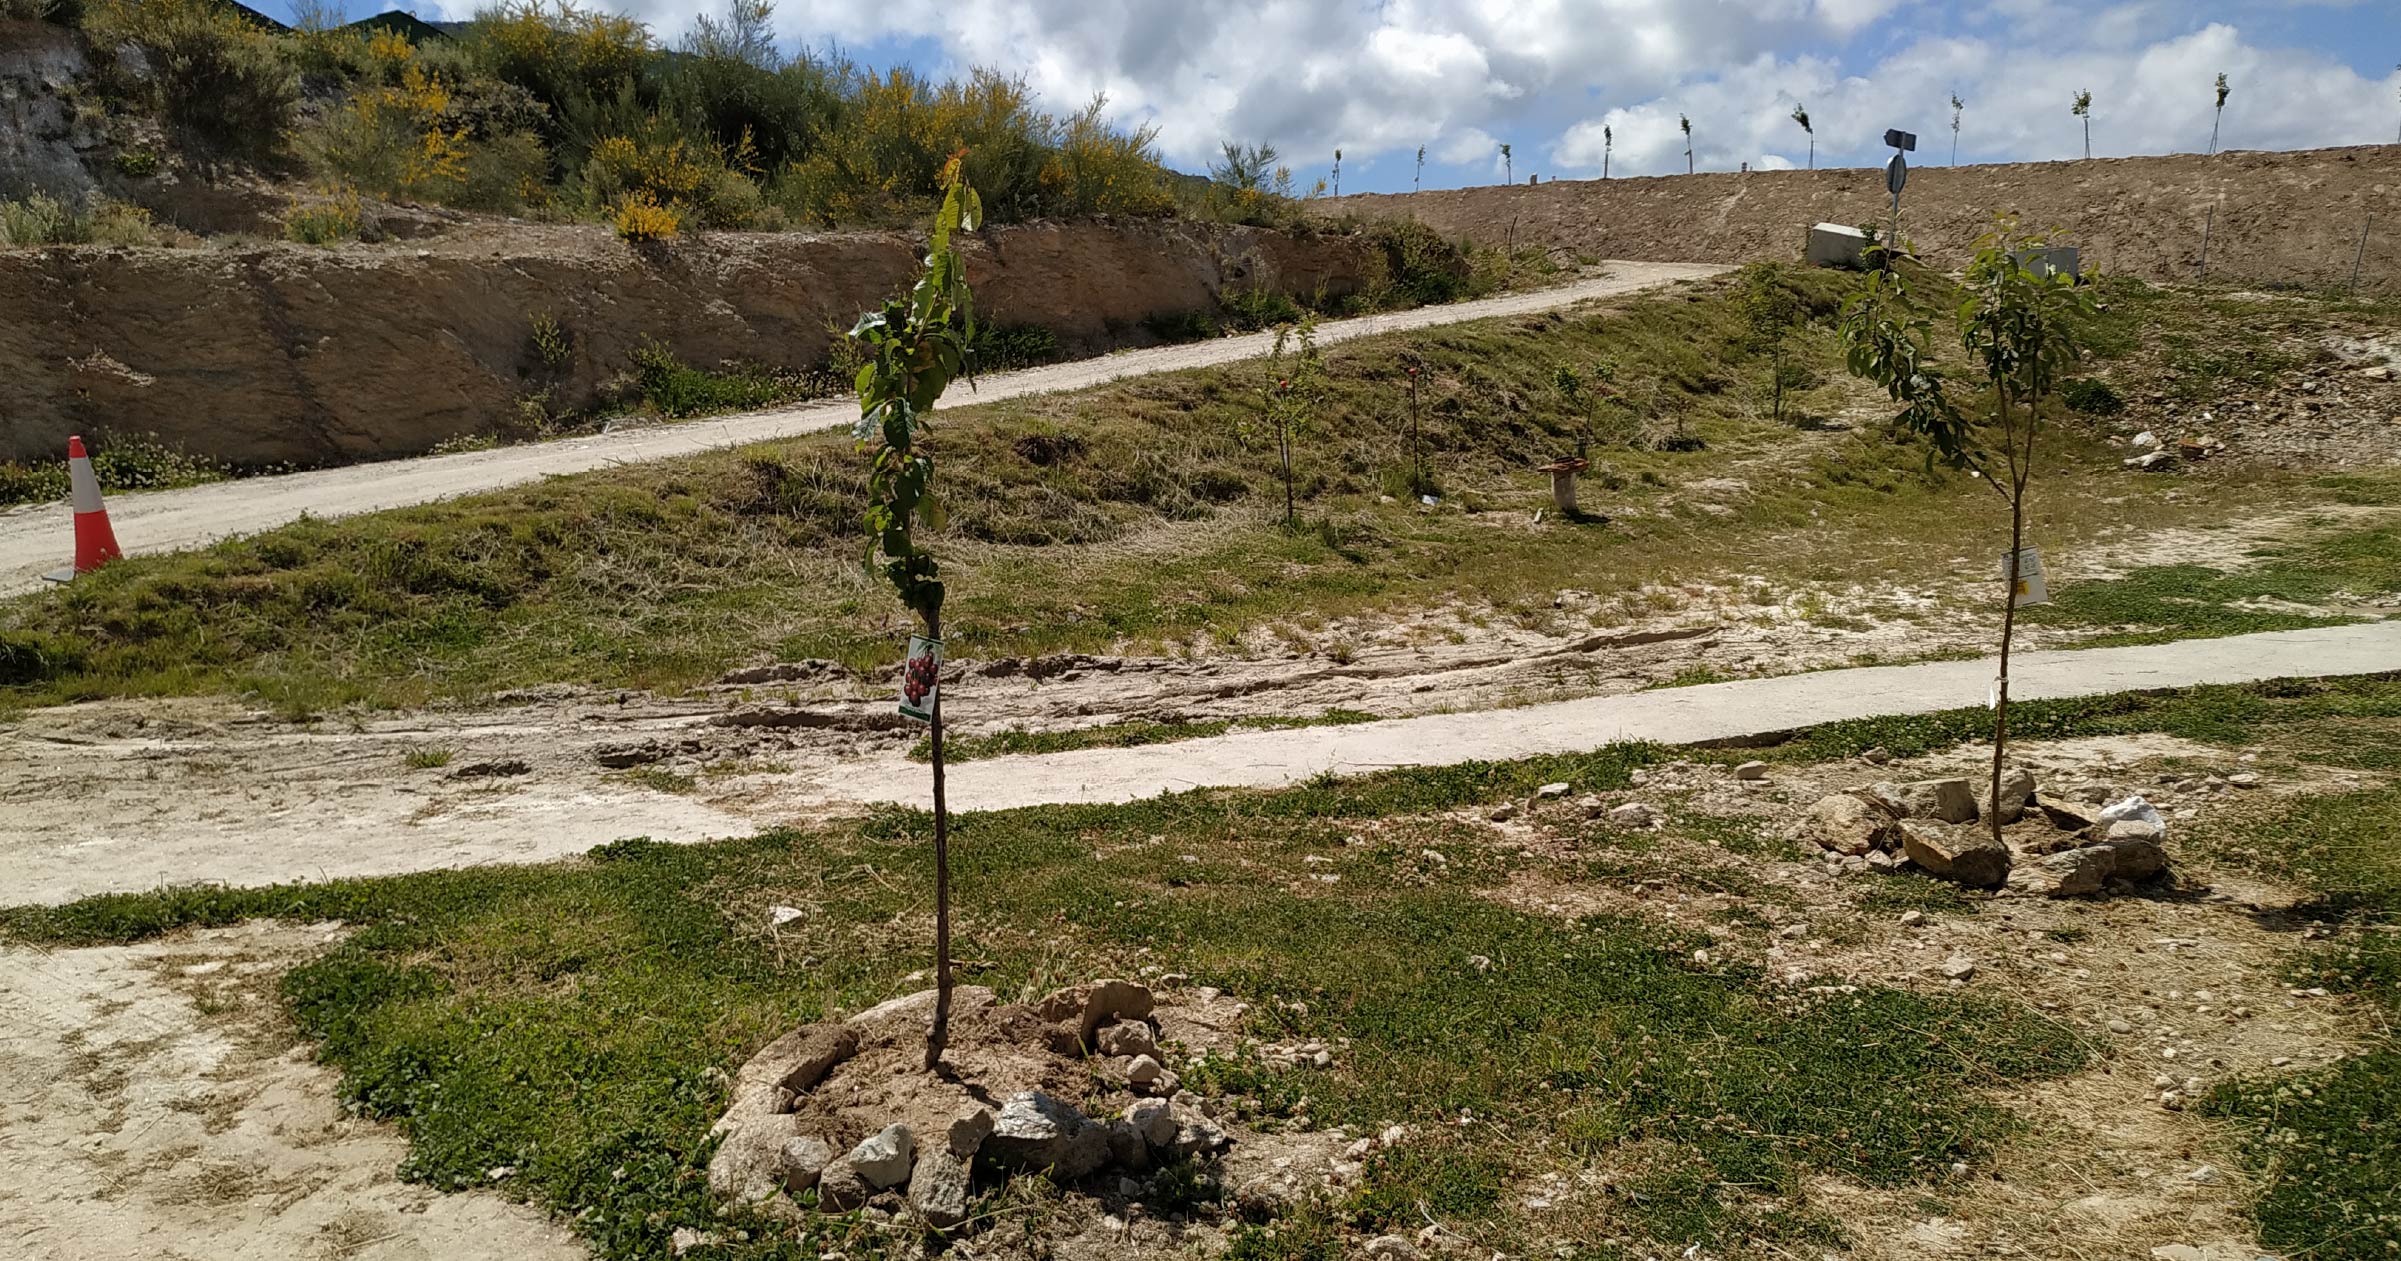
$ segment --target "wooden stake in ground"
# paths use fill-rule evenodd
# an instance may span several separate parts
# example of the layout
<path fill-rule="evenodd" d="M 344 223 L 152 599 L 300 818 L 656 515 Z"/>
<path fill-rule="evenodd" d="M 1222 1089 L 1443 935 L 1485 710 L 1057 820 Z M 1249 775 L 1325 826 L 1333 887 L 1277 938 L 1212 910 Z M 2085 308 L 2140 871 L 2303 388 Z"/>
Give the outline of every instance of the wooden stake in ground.
<path fill-rule="evenodd" d="M 950 947 L 947 811 L 939 673 L 944 589 L 936 560 L 913 541 L 917 524 L 938 530 L 943 516 L 931 488 L 935 461 L 920 445 L 925 419 L 951 381 L 971 371 L 975 327 L 963 260 L 951 243 L 955 231 L 973 231 L 981 219 L 980 201 L 961 173 L 962 150 L 944 168 L 945 199 L 934 224 L 923 269 L 909 293 L 862 317 L 849 334 L 867 358 L 855 382 L 862 412 L 855 433 L 862 449 L 873 452 L 869 504 L 863 519 L 870 538 L 869 566 L 879 570 L 924 625 L 925 652 L 912 652 L 904 671 L 904 696 L 929 701 L 921 710 L 904 699 L 902 711 L 928 720 L 933 784 L 937 999 L 926 1047 L 925 1067 L 936 1068 L 946 1048 L 953 981 Z"/>

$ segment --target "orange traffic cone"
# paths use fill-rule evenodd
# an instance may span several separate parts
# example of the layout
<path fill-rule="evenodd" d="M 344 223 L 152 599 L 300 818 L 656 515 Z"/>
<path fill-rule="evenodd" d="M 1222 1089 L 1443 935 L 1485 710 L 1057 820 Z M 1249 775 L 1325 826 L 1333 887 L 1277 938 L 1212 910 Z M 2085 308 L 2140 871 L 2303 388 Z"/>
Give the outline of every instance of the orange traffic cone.
<path fill-rule="evenodd" d="M 46 575 L 50 580 L 63 582 L 81 574 L 90 572 L 122 556 L 105 508 L 97 479 L 80 436 L 70 436 L 68 444 L 71 502 L 74 514 L 75 555 L 72 569 Z"/>

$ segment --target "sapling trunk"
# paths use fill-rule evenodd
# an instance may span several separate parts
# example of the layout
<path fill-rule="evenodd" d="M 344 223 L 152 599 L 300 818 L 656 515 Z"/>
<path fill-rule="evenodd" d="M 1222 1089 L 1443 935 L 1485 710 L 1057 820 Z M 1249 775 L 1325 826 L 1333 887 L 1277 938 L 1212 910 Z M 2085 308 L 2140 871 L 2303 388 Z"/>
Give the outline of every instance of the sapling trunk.
<path fill-rule="evenodd" d="M 2023 454 L 2019 451 L 2011 393 L 2005 386 L 1997 396 L 2009 458 L 2011 523 L 2010 546 L 2003 569 L 2005 604 L 1995 695 L 1994 751 L 1990 774 L 1990 831 L 1996 843 L 2004 845 L 1999 807 L 2008 732 L 2009 674 L 2022 547 L 2026 489 L 2031 471 L 2037 417 L 2036 404 L 2029 404 Z"/>
<path fill-rule="evenodd" d="M 947 855 L 947 815 L 943 742 L 942 696 L 938 663 L 933 702 L 929 715 L 929 733 L 934 823 L 936 927 L 936 1008 L 928 1034 L 925 1067 L 929 1072 L 937 1068 L 946 1049 L 954 979 L 950 943 L 949 873 Z M 939 612 L 926 615 L 927 637 L 939 643 L 941 637 Z"/>
<path fill-rule="evenodd" d="M 1297 520 L 1296 514 L 1289 425 L 1279 425 L 1278 432 L 1281 461 L 1286 503 L 1286 514 L 1285 521 L 1287 528 L 1294 526 Z"/>

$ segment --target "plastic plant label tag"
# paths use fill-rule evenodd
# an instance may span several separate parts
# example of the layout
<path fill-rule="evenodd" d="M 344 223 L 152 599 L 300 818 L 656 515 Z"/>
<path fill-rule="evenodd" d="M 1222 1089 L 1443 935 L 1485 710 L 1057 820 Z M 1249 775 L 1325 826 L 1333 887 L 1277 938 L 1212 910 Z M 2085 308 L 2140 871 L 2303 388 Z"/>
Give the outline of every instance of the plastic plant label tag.
<path fill-rule="evenodd" d="M 930 721 L 938 702 L 938 691 L 943 645 L 941 640 L 912 635 L 901 677 L 901 694 L 898 710 L 902 715 L 922 721 Z"/>
<path fill-rule="evenodd" d="M 2038 548 L 2029 547 L 2018 551 L 2013 596 L 2014 606 L 2023 607 L 2048 603 L 2047 585 Z M 2003 577 L 2008 578 L 2009 558 L 2003 556 Z"/>
<path fill-rule="evenodd" d="M 1997 676 L 1988 687 L 1988 708 L 1997 710 L 2005 680 Z"/>

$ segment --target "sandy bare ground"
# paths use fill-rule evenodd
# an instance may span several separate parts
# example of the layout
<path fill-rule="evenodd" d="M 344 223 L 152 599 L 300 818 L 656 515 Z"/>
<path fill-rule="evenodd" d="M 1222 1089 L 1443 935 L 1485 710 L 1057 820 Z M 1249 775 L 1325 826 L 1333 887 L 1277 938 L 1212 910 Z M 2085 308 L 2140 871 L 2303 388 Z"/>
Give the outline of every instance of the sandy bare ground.
<path fill-rule="evenodd" d="M 307 1258 L 311 1261 L 573 1261 L 585 1254 L 568 1233 L 539 1212 L 485 1191 L 443 1195 L 396 1178 L 406 1141 L 386 1127 L 347 1116 L 336 1100 L 334 1076 L 298 1045 L 274 992 L 284 969 L 336 940 L 339 929 L 261 923 L 129 947 L 0 953 L 0 1255 L 55 1261 Z"/>
<path fill-rule="evenodd" d="M 884 801 L 918 802 L 925 770 L 906 755 L 919 730 L 892 714 L 889 688 L 868 679 L 735 683 L 683 700 L 563 690 L 488 709 L 423 712 L 297 727 L 222 700 L 105 702 L 31 712 L 0 735 L 0 882 L 10 902 L 62 902 L 91 894 L 190 883 L 254 884 L 560 858 L 630 835 L 680 842 L 741 835 Z M 1334 704 L 1416 715 L 1347 726 L 1248 731 L 1165 744 L 989 758 L 952 767 L 953 806 L 979 810 L 1056 802 L 1120 801 L 1207 785 L 1278 787 L 1317 775 L 1589 749 L 1617 740 L 1717 741 L 1852 717 L 1940 710 L 1982 701 L 1992 668 L 1980 660 L 1809 672 L 1640 692 L 1641 681 L 1708 658 L 1711 631 L 1688 628 L 1591 636 L 1534 653 L 1518 642 L 1427 646 L 1412 669 L 1399 649 L 1387 659 L 1186 662 L 1067 657 L 1034 663 L 1047 678 L 969 676 L 951 698 L 982 727 L 1067 725 L 1124 718 L 1312 713 Z M 2401 620 L 2137 648 L 2026 654 L 2017 670 L 2016 694 L 2030 698 L 2278 677 L 2380 672 L 2401 666 Z M 1569 685 L 1612 694 L 1500 708 Z M 1440 695 L 1480 705 L 1448 713 L 1427 702 Z"/>
<path fill-rule="evenodd" d="M 1813 861 L 1742 864 L 1778 896 L 1684 889 L 1677 880 L 1508 886 L 1494 896 L 1536 913 L 1649 915 L 1711 934 L 1713 954 L 1825 994 L 1848 984 L 1971 993 L 2024 1003 L 2077 1030 L 2093 1062 L 2072 1076 L 1999 1090 L 1994 1098 L 2026 1127 L 1991 1160 L 1938 1178 L 1933 1198 L 1818 1179 L 1809 1189 L 1813 1204 L 1838 1216 L 1852 1237 L 1851 1255 L 1867 1258 L 2149 1258 L 2154 1248 L 2189 1247 L 2208 1261 L 2249 1261 L 2261 1255 L 2247 1213 L 2255 1191 L 2226 1132 L 2181 1105 L 2228 1077 L 2315 1070 L 2354 1051 L 2377 1022 L 2363 1003 L 2293 987 L 2281 972 L 2295 949 L 2331 930 L 2294 913 L 2295 892 L 2194 864 L 2180 839 L 2204 823 L 2236 823 L 2316 792 L 2359 790 L 2379 777 L 2320 769 L 2271 772 L 2263 789 L 2182 792 L 2159 782 L 2192 775 L 2191 766 L 2240 766 L 2244 751 L 2152 735 L 2019 743 L 2015 753 L 2048 790 L 2098 784 L 2117 794 L 2141 790 L 2167 812 L 2177 885 L 2105 900 L 2008 898 L 1971 915 L 1927 915 L 1912 923 L 1891 912 L 1863 912 L 1854 899 L 1884 877 L 1838 874 Z M 1990 754 L 1971 747 L 1885 765 L 1837 763 L 1779 769 L 1768 781 L 1737 782 L 1721 768 L 1692 765 L 1658 768 L 1607 801 L 1629 800 L 1786 828 L 1818 796 L 1873 781 L 1976 773 Z M 1466 821 L 1499 848 L 1577 844 L 1568 802 L 1495 825 L 1471 811 Z M 1596 1177 L 1532 1187 L 1567 1221 L 1588 1210 Z M 1680 840 L 1656 858 L 1664 870 L 1724 863 L 1724 853 Z M 1946 980 L 1940 965 L 1957 958 L 1976 964 L 1966 981 Z"/>
<path fill-rule="evenodd" d="M 326 519 L 388 509 L 512 486 L 552 476 L 665 458 L 847 426 L 856 420 L 856 404 L 844 400 L 553 442 L 226 482 L 173 491 L 120 496 L 109 506 L 116 536 L 129 555 L 180 550 L 289 523 L 305 515 Z M 1328 322 L 1317 331 L 1321 346 L 1372 335 L 1548 310 L 1722 273 L 1727 268 L 1706 264 L 1610 262 L 1600 276 L 1556 288 Z M 1093 386 L 1133 376 L 1218 365 L 1263 356 L 1272 348 L 1272 335 L 1260 334 L 1133 351 L 984 378 L 974 396 L 983 402 Z M 31 589 L 71 555 L 71 520 L 65 504 L 51 504 L 0 513 L 0 595 Z"/>

